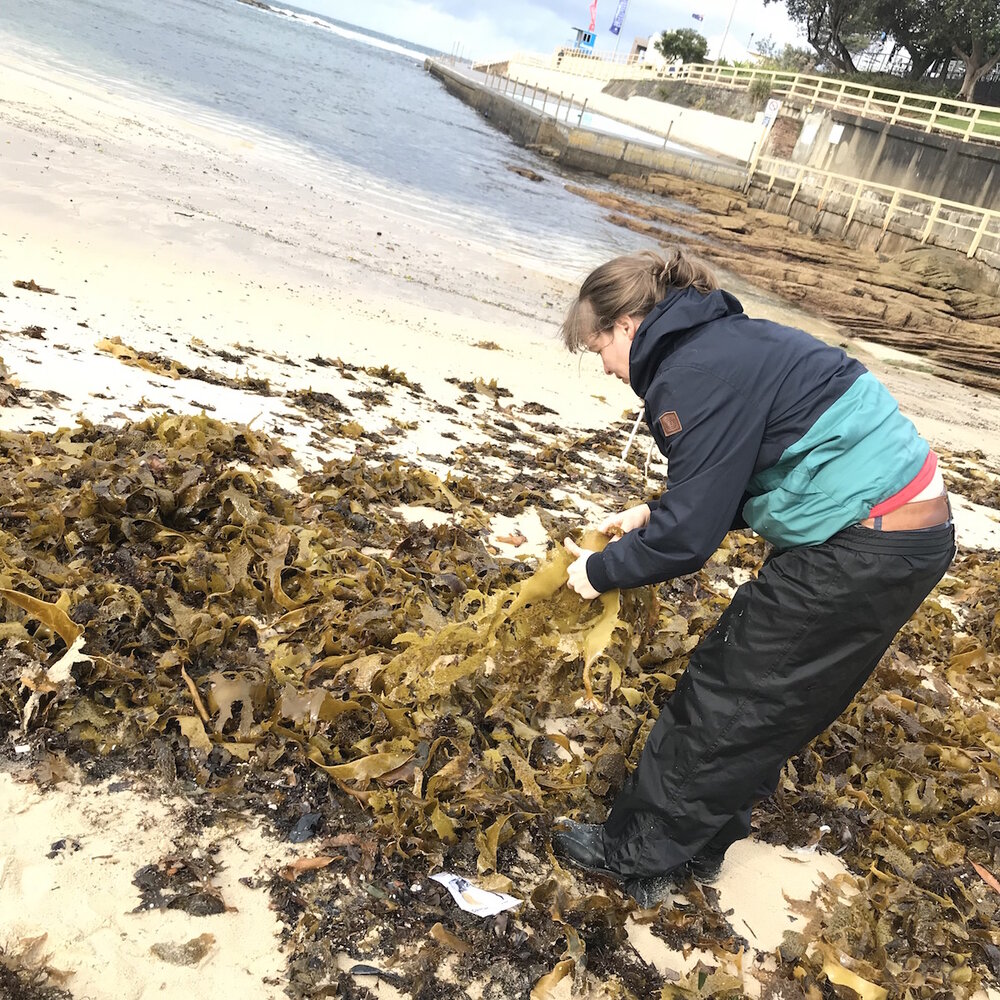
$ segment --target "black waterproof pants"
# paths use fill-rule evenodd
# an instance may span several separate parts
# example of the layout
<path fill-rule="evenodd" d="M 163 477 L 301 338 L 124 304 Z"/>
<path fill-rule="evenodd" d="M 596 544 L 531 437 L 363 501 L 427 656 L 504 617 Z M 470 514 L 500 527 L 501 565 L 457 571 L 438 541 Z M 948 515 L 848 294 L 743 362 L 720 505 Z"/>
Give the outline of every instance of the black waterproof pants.
<path fill-rule="evenodd" d="M 748 834 L 752 802 L 773 792 L 784 762 L 826 728 L 847 708 L 899 631 L 944 574 L 956 550 L 951 524 L 915 531 L 883 532 L 856 526 L 845 529 L 823 544 L 773 553 L 756 578 L 740 587 L 715 627 L 693 651 L 687 669 L 654 725 L 637 767 L 616 800 L 605 824 L 605 845 L 609 867 L 627 877 L 662 875 L 684 863 L 708 845 L 719 851 Z"/>

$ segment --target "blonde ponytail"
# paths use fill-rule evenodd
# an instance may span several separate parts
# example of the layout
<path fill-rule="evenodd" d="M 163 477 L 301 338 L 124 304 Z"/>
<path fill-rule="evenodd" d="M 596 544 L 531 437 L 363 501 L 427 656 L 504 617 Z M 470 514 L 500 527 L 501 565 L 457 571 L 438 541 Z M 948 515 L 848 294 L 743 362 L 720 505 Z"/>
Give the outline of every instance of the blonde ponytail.
<path fill-rule="evenodd" d="M 561 336 L 566 347 L 574 352 L 586 349 L 595 335 L 611 329 L 619 318 L 626 315 L 644 317 L 672 291 L 692 287 L 705 295 L 719 287 L 715 276 L 705 264 L 688 256 L 679 248 L 674 248 L 666 259 L 651 249 L 615 258 L 598 267 L 586 278 L 561 327 Z"/>

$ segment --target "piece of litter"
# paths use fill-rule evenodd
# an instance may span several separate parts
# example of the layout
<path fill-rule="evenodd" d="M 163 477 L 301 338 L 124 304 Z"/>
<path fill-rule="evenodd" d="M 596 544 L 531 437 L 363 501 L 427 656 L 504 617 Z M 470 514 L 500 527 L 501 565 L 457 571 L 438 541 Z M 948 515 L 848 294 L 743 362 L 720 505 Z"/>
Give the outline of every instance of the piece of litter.
<path fill-rule="evenodd" d="M 360 964 L 354 964 L 349 970 L 349 974 L 353 976 L 366 977 L 370 976 L 375 977 L 378 981 L 383 981 L 394 987 L 404 987 L 407 985 L 405 979 L 400 975 L 380 969 L 378 967 L 362 963 Z"/>
<path fill-rule="evenodd" d="M 506 910 L 520 906 L 522 901 L 505 894 L 481 889 L 462 877 L 451 873 L 442 872 L 429 876 L 434 880 L 445 886 L 461 909 L 481 917 L 490 917 Z"/>
<path fill-rule="evenodd" d="M 14 749 L 16 754 L 23 754 L 31 752 L 31 746 L 28 744 L 23 744 L 21 745 L 15 745 Z"/>
<path fill-rule="evenodd" d="M 804 850 L 802 851 L 814 853 L 819 850 L 820 842 L 825 835 L 831 833 L 831 827 L 825 824 L 824 825 L 819 826 L 815 840 L 810 844 L 802 849 Z"/>
<path fill-rule="evenodd" d="M 526 535 L 516 529 L 508 535 L 498 535 L 495 539 L 499 542 L 511 545 L 515 547 L 519 547 L 527 542 Z"/>

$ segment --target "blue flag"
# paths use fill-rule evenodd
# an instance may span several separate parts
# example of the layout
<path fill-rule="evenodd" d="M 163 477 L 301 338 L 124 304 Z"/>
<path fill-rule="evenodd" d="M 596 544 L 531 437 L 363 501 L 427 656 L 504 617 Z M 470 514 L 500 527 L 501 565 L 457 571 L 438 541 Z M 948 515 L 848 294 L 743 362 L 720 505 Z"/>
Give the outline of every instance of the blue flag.
<path fill-rule="evenodd" d="M 620 32 L 628 4 L 628 0 L 619 0 L 615 15 L 609 31 L 617 36 Z"/>

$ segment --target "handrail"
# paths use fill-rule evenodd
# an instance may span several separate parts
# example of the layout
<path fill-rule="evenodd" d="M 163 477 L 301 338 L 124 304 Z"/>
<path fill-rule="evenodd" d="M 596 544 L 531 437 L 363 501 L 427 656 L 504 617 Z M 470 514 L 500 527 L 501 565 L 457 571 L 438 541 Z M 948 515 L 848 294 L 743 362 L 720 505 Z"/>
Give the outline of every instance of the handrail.
<path fill-rule="evenodd" d="M 803 101 L 807 103 L 918 128 L 926 132 L 939 132 L 962 137 L 963 141 L 1000 142 L 1000 108 L 826 77 L 752 67 L 727 67 L 708 64 L 681 64 L 660 67 L 636 61 L 623 64 L 567 49 L 560 49 L 551 57 L 518 54 L 510 58 L 511 63 L 554 69 L 570 74 L 602 79 L 646 79 L 683 81 L 699 85 L 748 90 L 757 80 L 767 81 L 773 96 Z"/>
<path fill-rule="evenodd" d="M 817 191 L 817 215 L 828 208 L 831 199 L 841 195 L 850 200 L 841 237 L 846 236 L 859 209 L 874 214 L 882 227 L 874 249 L 878 249 L 894 218 L 898 221 L 905 215 L 918 221 L 919 243 L 936 242 L 964 252 L 969 259 L 974 258 L 985 240 L 994 240 L 994 252 L 1000 256 L 1000 211 L 993 210 L 816 168 L 773 157 L 761 156 L 748 174 L 747 185 L 762 176 L 767 178 L 766 190 L 771 191 L 779 178 L 792 185 L 788 205 L 789 210 L 804 188 Z M 935 241 L 935 233 L 943 239 Z"/>

